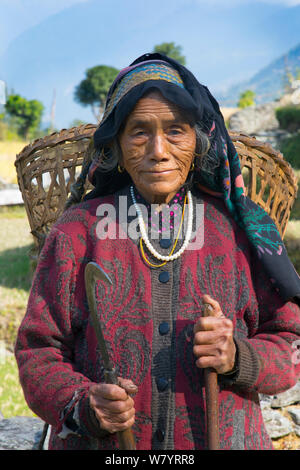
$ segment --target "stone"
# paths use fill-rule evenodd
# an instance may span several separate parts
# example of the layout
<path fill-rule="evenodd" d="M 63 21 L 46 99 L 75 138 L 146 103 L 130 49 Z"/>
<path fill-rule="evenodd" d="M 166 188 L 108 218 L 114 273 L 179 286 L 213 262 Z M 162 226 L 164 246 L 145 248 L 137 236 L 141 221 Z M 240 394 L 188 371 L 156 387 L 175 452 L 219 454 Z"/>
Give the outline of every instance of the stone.
<path fill-rule="evenodd" d="M 266 429 L 271 439 L 276 439 L 287 435 L 294 431 L 293 423 L 287 418 L 282 415 L 279 411 L 266 408 L 262 409 L 262 413 Z"/>
<path fill-rule="evenodd" d="M 266 131 L 275 130 L 279 128 L 279 123 L 276 117 L 275 109 L 279 104 L 275 102 L 271 102 L 260 105 L 252 106 L 241 109 L 235 113 L 230 117 L 228 126 L 230 131 L 235 132 L 242 132 L 247 134 L 254 135 L 262 130 Z"/>
<path fill-rule="evenodd" d="M 287 407 L 286 409 L 290 415 L 293 421 L 296 425 L 300 425 L 300 408 L 295 406 L 291 406 L 293 407 Z"/>
<path fill-rule="evenodd" d="M 40 438 L 42 434 L 44 423 L 40 418 L 17 416 L 16 417 L 0 420 L 0 450 L 37 450 Z"/>
<path fill-rule="evenodd" d="M 300 381 L 298 381 L 295 386 L 284 392 L 274 395 L 271 405 L 272 408 L 279 408 L 294 404 L 300 402 Z"/>
<path fill-rule="evenodd" d="M 268 408 L 266 407 L 270 408 L 273 397 L 269 395 L 259 394 L 260 405 L 261 409 Z"/>

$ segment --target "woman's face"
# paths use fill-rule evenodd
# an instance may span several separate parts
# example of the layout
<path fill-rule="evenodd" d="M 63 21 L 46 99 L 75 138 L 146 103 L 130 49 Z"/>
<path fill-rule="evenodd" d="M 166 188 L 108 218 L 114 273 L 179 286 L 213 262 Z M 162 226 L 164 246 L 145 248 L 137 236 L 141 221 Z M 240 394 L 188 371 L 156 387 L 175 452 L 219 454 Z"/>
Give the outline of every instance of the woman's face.
<path fill-rule="evenodd" d="M 160 204 L 169 202 L 186 180 L 193 160 L 196 143 L 196 133 L 187 120 L 176 106 L 164 98 L 160 93 L 155 91 L 140 99 L 127 119 L 124 129 L 119 136 L 119 141 L 122 153 L 122 159 L 121 164 L 129 174 L 138 190 L 148 202 Z"/>

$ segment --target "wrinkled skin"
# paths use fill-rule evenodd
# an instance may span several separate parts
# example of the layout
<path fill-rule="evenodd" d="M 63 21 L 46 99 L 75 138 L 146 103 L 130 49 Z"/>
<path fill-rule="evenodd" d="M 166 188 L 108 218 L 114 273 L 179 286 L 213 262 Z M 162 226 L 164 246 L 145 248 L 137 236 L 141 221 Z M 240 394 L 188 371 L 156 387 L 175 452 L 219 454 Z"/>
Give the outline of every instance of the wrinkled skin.
<path fill-rule="evenodd" d="M 131 380 L 125 379 L 118 377 L 119 385 L 103 384 L 96 384 L 91 387 L 89 391 L 90 406 L 92 407 L 100 424 L 101 428 L 111 433 L 119 432 L 131 427 L 134 423 L 135 414 L 134 401 L 130 395 L 134 395 L 138 390 Z"/>
<path fill-rule="evenodd" d="M 127 119 L 119 140 L 122 153 L 122 159 L 121 164 L 130 175 L 137 189 L 149 203 L 158 204 L 168 203 L 173 197 L 186 180 L 193 161 L 196 143 L 195 131 L 186 118 L 175 105 L 169 102 L 159 92 L 152 92 L 139 100 L 132 112 Z M 235 360 L 235 345 L 233 339 L 233 328 L 231 320 L 225 318 L 218 303 L 208 296 L 204 296 L 203 300 L 211 304 L 213 308 L 212 315 L 198 320 L 194 328 L 194 352 L 197 368 L 212 367 L 219 373 L 224 373 L 232 370 Z M 127 429 L 133 425 L 135 414 L 133 395 L 137 392 L 137 388 L 130 380 L 120 379 L 119 385 L 100 384 L 92 386 L 90 390 L 90 403 L 99 421 L 101 428 L 113 433 Z"/>
<path fill-rule="evenodd" d="M 186 180 L 193 161 L 196 143 L 196 136 L 195 131 L 186 118 L 175 105 L 169 102 L 159 92 L 152 92 L 138 101 L 135 107 L 127 119 L 123 131 L 119 137 L 119 141 L 122 153 L 122 165 L 130 175 L 137 189 L 148 202 L 160 204 L 169 202 Z"/>
<path fill-rule="evenodd" d="M 210 367 L 215 369 L 217 373 L 222 374 L 230 372 L 234 367 L 235 361 L 236 349 L 233 337 L 233 324 L 231 320 L 225 317 L 218 302 L 213 299 L 208 295 L 204 295 L 202 299 L 204 303 L 209 303 L 213 308 L 210 316 L 199 318 L 194 327 L 194 341 L 193 352 L 196 358 L 196 366 L 200 368 Z"/>

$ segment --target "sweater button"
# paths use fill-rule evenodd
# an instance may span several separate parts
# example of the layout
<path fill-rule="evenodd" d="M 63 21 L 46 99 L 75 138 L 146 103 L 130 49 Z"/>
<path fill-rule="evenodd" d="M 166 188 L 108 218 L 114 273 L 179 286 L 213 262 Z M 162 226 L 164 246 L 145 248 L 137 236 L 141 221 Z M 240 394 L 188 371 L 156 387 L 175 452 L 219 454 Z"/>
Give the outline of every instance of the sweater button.
<path fill-rule="evenodd" d="M 163 442 L 165 437 L 165 432 L 163 430 L 159 429 L 155 432 L 156 437 L 159 442 Z"/>
<path fill-rule="evenodd" d="M 159 329 L 159 333 L 162 335 L 164 335 L 168 333 L 170 329 L 169 324 L 166 322 L 162 322 L 161 324 L 160 322 Z"/>
<path fill-rule="evenodd" d="M 162 377 L 163 378 L 158 378 L 156 381 L 158 390 L 161 391 L 165 391 L 168 387 L 168 380 Z"/>
<path fill-rule="evenodd" d="M 167 271 L 163 271 L 159 274 L 158 278 L 159 276 L 159 280 L 161 283 L 165 283 L 168 282 L 170 277 L 168 272 Z"/>
<path fill-rule="evenodd" d="M 161 247 L 166 249 L 170 247 L 171 245 L 171 241 L 170 239 L 166 239 L 162 238 L 159 243 L 160 243 L 160 245 Z"/>

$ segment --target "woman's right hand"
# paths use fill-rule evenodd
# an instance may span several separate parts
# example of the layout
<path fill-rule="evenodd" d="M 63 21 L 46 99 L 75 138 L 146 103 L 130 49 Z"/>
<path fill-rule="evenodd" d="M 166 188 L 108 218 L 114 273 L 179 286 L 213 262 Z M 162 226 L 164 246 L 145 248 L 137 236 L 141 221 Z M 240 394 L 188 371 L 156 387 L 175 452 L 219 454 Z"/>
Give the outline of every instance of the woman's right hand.
<path fill-rule="evenodd" d="M 119 377 L 118 379 L 120 385 L 108 384 L 96 384 L 90 387 L 89 394 L 90 406 L 93 409 L 98 420 L 101 428 L 111 433 L 122 431 L 129 428 L 134 424 L 135 416 L 134 399 L 129 395 L 134 395 L 138 390 L 137 386 L 130 380 Z"/>

